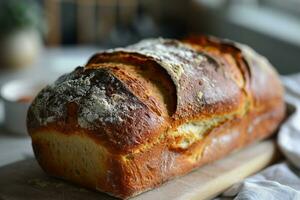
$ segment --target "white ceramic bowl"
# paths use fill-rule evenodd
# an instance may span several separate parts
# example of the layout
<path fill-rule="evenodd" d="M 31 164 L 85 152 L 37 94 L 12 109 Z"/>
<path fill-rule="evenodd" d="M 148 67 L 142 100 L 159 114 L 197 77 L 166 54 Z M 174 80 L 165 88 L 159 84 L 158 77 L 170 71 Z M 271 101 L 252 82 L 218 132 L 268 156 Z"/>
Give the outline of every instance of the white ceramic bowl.
<path fill-rule="evenodd" d="M 0 96 L 3 101 L 4 109 L 4 120 L 3 124 L 6 129 L 10 132 L 21 135 L 27 135 L 26 122 L 27 111 L 31 102 L 36 95 L 47 83 L 45 81 L 37 80 L 25 79 L 23 80 L 14 80 L 7 83 L 2 86 L 0 92 Z"/>

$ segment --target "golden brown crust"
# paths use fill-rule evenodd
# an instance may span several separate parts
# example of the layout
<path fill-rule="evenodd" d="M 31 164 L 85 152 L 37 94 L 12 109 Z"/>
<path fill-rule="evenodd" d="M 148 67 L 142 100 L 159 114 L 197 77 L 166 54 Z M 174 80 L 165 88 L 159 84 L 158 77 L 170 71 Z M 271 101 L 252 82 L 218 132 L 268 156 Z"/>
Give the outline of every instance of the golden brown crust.
<path fill-rule="evenodd" d="M 117 49 L 94 55 L 84 68 L 79 68 L 70 74 L 59 79 L 55 84 L 44 89 L 38 96 L 29 109 L 27 125 L 33 141 L 33 145 L 36 156 L 43 169 L 50 174 L 102 191 L 121 198 L 127 198 L 157 186 L 170 179 L 185 174 L 195 168 L 220 158 L 235 150 L 253 142 L 267 137 L 275 131 L 283 118 L 285 111 L 282 86 L 276 73 L 272 67 L 265 59 L 246 46 L 229 41 L 224 41 L 211 37 L 194 37 L 182 42 L 162 39 L 145 41 L 124 49 Z M 109 171 L 85 171 L 85 177 L 78 178 L 74 172 L 63 171 L 60 163 L 50 159 L 52 157 L 64 160 L 66 156 L 62 158 L 48 147 L 49 136 L 57 134 L 65 141 L 72 143 L 78 135 L 103 150 L 102 167 Z M 96 158 L 90 161 L 96 164 L 100 161 Z"/>
<path fill-rule="evenodd" d="M 277 100 L 282 101 L 283 95 L 283 89 L 276 72 L 272 66 L 267 59 L 258 54 L 248 46 L 231 41 L 227 40 L 221 40 L 217 38 L 213 37 L 192 37 L 184 41 L 186 42 L 195 45 L 203 50 L 205 50 L 219 57 L 216 59 L 228 58 L 226 54 L 230 54 L 234 59 L 244 78 L 245 83 L 245 91 L 253 97 L 253 104 L 257 105 L 265 106 L 271 99 L 276 101 Z M 276 91 L 270 90 L 270 86 L 274 86 L 277 90 Z"/>
<path fill-rule="evenodd" d="M 32 104 L 28 113 L 27 121 L 29 132 L 45 128 L 55 127 L 55 129 L 68 134 L 75 130 L 83 129 L 92 134 L 98 135 L 98 136 L 106 139 L 104 141 L 107 145 L 107 147 L 115 150 L 125 151 L 143 143 L 151 139 L 156 135 L 161 132 L 164 127 L 164 119 L 148 107 L 140 100 L 133 95 L 113 74 L 110 69 L 84 69 L 79 67 L 73 73 L 72 78 L 68 82 L 64 81 L 56 83 L 54 86 L 49 86 L 43 89 Z M 84 88 L 85 80 L 82 81 L 83 85 L 78 83 L 78 77 L 87 77 L 90 87 Z M 98 101 L 92 101 L 90 99 L 99 97 Z M 82 86 L 82 91 L 77 89 Z M 145 141 L 145 135 L 148 138 Z M 104 88 L 102 91 L 102 85 Z M 105 96 L 105 98 L 100 97 Z"/>
<path fill-rule="evenodd" d="M 177 101 L 176 112 L 171 116 L 174 120 L 174 126 L 194 118 L 209 117 L 216 114 L 224 114 L 235 110 L 239 108 L 243 98 L 240 93 L 240 89 L 236 83 L 231 78 L 232 74 L 227 69 L 226 62 L 222 66 L 216 59 L 205 52 L 201 51 L 197 51 L 190 46 L 175 40 L 155 40 L 152 45 L 151 40 L 143 45 L 138 44 L 127 49 L 116 49 L 116 51 L 105 53 L 96 54 L 90 59 L 86 67 L 91 67 L 95 68 L 98 64 L 113 63 L 136 64 L 138 59 L 145 59 L 159 63 L 156 66 L 166 70 L 176 87 L 177 92 L 176 103 Z M 154 57 L 148 56 L 156 52 L 160 53 L 160 46 L 156 47 L 157 43 L 165 48 L 165 49 L 161 50 L 161 57 L 157 58 L 156 55 Z M 177 50 L 165 53 L 168 48 Z M 165 68 L 162 63 L 170 63 Z M 139 52 L 140 49 L 145 50 L 145 53 Z M 175 60 L 175 62 L 170 62 L 171 58 Z M 201 99 L 199 93 L 203 94 Z M 229 105 L 231 106 L 222 106 L 223 104 Z M 237 75 L 241 75 L 239 71 Z"/>

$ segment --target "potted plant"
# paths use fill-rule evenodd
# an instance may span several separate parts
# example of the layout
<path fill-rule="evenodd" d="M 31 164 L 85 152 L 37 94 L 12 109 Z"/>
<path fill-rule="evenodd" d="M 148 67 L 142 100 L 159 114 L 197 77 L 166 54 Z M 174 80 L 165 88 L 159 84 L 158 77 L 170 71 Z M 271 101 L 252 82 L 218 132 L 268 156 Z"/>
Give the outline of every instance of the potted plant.
<path fill-rule="evenodd" d="M 42 45 L 41 33 L 44 29 L 45 24 L 41 12 L 40 8 L 36 1 L 28 0 L 2 0 L 0 4 L 0 68 L 8 67 L 13 68 L 31 65 L 37 57 Z"/>

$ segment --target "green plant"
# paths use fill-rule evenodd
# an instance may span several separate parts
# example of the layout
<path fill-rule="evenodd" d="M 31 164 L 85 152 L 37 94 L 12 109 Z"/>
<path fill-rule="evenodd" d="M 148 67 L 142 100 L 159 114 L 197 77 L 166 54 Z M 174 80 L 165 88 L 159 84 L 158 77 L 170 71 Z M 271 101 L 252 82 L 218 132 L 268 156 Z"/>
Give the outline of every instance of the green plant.
<path fill-rule="evenodd" d="M 44 18 L 42 14 L 41 9 L 37 2 L 33 0 L 1 0 L 0 3 L 0 37 L 4 35 L 8 34 L 13 31 L 24 28 L 34 28 L 42 32 L 45 31 L 45 23 Z"/>

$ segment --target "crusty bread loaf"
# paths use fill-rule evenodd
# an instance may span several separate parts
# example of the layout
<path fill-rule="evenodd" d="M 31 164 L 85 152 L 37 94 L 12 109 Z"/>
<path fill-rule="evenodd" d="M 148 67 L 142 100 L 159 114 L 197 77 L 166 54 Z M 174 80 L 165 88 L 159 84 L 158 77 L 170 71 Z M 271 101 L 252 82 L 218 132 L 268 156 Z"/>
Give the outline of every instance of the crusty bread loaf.
<path fill-rule="evenodd" d="M 201 36 L 182 41 L 163 39 L 155 39 L 145 40 L 129 47 L 110 50 L 94 55 L 84 67 L 78 67 L 74 71 L 59 78 L 55 83 L 44 88 L 35 99 L 28 112 L 27 124 L 36 158 L 41 166 L 48 174 L 68 180 L 90 188 L 105 192 L 113 196 L 125 199 L 158 186 L 169 179 L 186 174 L 197 167 L 213 161 L 253 142 L 270 136 L 278 127 L 284 116 L 285 108 L 283 97 L 283 89 L 276 73 L 268 61 L 247 46 L 215 38 Z"/>

